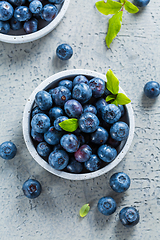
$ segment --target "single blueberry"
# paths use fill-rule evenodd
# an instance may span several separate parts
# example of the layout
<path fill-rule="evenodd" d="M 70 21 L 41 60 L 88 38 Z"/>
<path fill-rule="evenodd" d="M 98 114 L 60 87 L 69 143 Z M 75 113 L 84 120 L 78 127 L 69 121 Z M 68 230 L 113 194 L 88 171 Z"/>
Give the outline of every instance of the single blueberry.
<path fill-rule="evenodd" d="M 36 114 L 34 117 L 33 117 L 31 121 L 31 125 L 34 131 L 38 132 L 39 133 L 44 133 L 48 130 L 51 125 L 49 117 L 45 114 L 41 113 Z"/>
<path fill-rule="evenodd" d="M 67 153 L 63 150 L 59 150 L 51 152 L 48 159 L 49 165 L 57 170 L 62 170 L 67 166 L 69 161 L 69 157 Z"/>
<path fill-rule="evenodd" d="M 0 146 L 0 155 L 3 159 L 8 160 L 13 159 L 15 156 L 17 152 L 17 149 L 14 143 L 10 141 L 5 141 L 7 142 L 3 142 Z"/>
<path fill-rule="evenodd" d="M 52 100 L 51 93 L 50 95 L 47 91 L 41 90 L 43 91 L 40 91 L 36 94 L 35 99 L 36 104 L 38 105 L 41 110 L 49 110 L 52 106 Z"/>
<path fill-rule="evenodd" d="M 151 1 L 149 0 L 134 0 L 134 4 L 138 6 L 139 7 L 143 7 L 147 6 L 147 4 Z"/>
<path fill-rule="evenodd" d="M 156 98 L 160 93 L 160 86 L 158 82 L 154 81 L 150 81 L 146 83 L 144 87 L 144 91 L 145 95 L 149 98 Z"/>
<path fill-rule="evenodd" d="M 107 216 L 112 214 L 116 211 L 117 205 L 114 199 L 110 197 L 101 197 L 103 198 L 99 199 L 98 204 L 97 206 L 99 211 L 103 214 Z"/>
<path fill-rule="evenodd" d="M 77 173 L 75 174 L 80 173 L 81 173 L 83 169 L 83 164 L 77 161 L 73 158 L 72 157 L 68 165 L 67 166 L 67 171 L 71 173 Z"/>
<path fill-rule="evenodd" d="M 38 133 L 32 129 L 31 130 L 31 135 L 34 140 L 38 142 L 42 142 L 44 139 L 44 134 L 42 133 Z"/>
<path fill-rule="evenodd" d="M 79 118 L 81 115 L 83 111 L 83 108 L 81 104 L 76 100 L 74 99 L 70 99 L 72 100 L 69 100 L 65 103 L 64 108 L 65 112 L 69 117 L 74 118 Z"/>
<path fill-rule="evenodd" d="M 71 92 L 72 88 L 72 84 L 73 85 L 71 80 L 66 80 L 68 79 L 65 80 L 61 80 L 58 84 L 58 86 L 64 86 L 70 90 Z"/>
<path fill-rule="evenodd" d="M 129 128 L 127 124 L 124 122 L 120 121 L 115 123 L 111 126 L 110 131 L 110 136 L 117 141 L 121 141 L 124 140 L 128 137 L 129 133 Z"/>
<path fill-rule="evenodd" d="M 10 28 L 10 24 L 8 22 L 0 21 L 0 33 L 7 34 L 9 32 Z"/>
<path fill-rule="evenodd" d="M 107 140 L 109 135 L 107 131 L 107 130 L 100 126 L 99 126 L 96 131 L 91 134 L 91 142 L 95 143 L 96 144 L 102 144 L 106 143 Z"/>
<path fill-rule="evenodd" d="M 49 156 L 49 155 L 51 152 L 51 147 L 45 142 L 40 142 L 37 146 L 37 151 L 40 156 L 45 157 Z"/>
<path fill-rule="evenodd" d="M 126 227 L 132 227 L 136 225 L 139 221 L 140 218 L 139 215 L 138 211 L 133 207 L 125 207 L 122 209 L 121 210 L 119 214 L 119 218 L 122 224 Z"/>
<path fill-rule="evenodd" d="M 85 83 L 82 83 L 75 85 L 72 92 L 72 97 L 78 101 L 83 104 L 89 101 L 92 96 L 92 91 L 90 87 L 86 84 Z"/>
<path fill-rule="evenodd" d="M 86 104 L 88 105 L 83 106 L 83 111 L 84 113 L 89 112 L 90 112 L 96 115 L 97 114 L 97 110 L 96 107 L 90 104 Z"/>
<path fill-rule="evenodd" d="M 97 130 L 99 124 L 99 120 L 97 116 L 94 114 L 89 112 L 87 113 L 83 113 L 79 119 L 79 127 L 81 131 L 87 133 L 91 133 L 95 131 L 96 131 L 96 128 Z"/>
<path fill-rule="evenodd" d="M 73 53 L 73 51 L 72 47 L 68 44 L 62 44 L 58 46 L 56 50 L 56 54 L 59 59 L 64 60 L 68 60 L 72 57 Z"/>
<path fill-rule="evenodd" d="M 27 33 L 27 34 L 36 32 L 38 29 L 38 20 L 35 18 L 31 19 L 30 20 L 25 22 L 23 26 L 24 31 Z"/>
<path fill-rule="evenodd" d="M 39 14 L 42 10 L 43 5 L 42 4 L 39 0 L 33 0 L 29 5 L 29 10 L 34 14 Z"/>
<path fill-rule="evenodd" d="M 28 7 L 26 6 L 20 6 L 16 8 L 14 12 L 14 16 L 17 20 L 21 22 L 21 21 L 25 21 L 29 20 L 32 16 L 32 15 Z"/>
<path fill-rule="evenodd" d="M 56 6 L 51 4 L 46 4 L 42 9 L 42 10 L 40 14 L 41 18 L 45 20 L 46 21 L 51 21 L 57 16 L 58 12 L 58 10 Z"/>
<path fill-rule="evenodd" d="M 106 99 L 100 98 L 96 103 L 95 105 L 97 110 L 98 114 L 101 116 L 103 108 L 109 104 L 104 100 Z"/>
<path fill-rule="evenodd" d="M 126 173 L 122 172 L 117 172 L 119 173 L 114 173 L 110 178 L 109 184 L 112 189 L 116 192 L 118 193 L 122 193 L 126 191 L 130 186 L 130 179 L 128 175 Z"/>
<path fill-rule="evenodd" d="M 98 155 L 92 154 L 89 159 L 90 160 L 87 160 L 84 164 L 85 168 L 90 171 L 93 172 L 94 171 L 98 171 L 96 170 L 100 169 L 102 161 L 101 163 L 101 160 L 96 156 Z"/>
<path fill-rule="evenodd" d="M 48 92 L 51 94 L 52 98 L 56 105 L 63 106 L 65 103 L 66 102 L 71 98 L 71 91 L 67 88 L 64 86 L 60 86 L 58 87 L 57 87 L 53 89 L 52 89 Z"/>
<path fill-rule="evenodd" d="M 63 130 L 59 125 L 59 123 L 64 122 L 62 121 L 68 120 L 68 117 L 64 116 L 62 116 L 58 117 L 55 121 L 54 119 L 54 125 L 55 129 L 59 131 L 63 131 Z"/>
<path fill-rule="evenodd" d="M 65 1 L 63 0 L 47 0 L 51 3 L 56 4 L 61 4 Z"/>
<path fill-rule="evenodd" d="M 59 107 L 54 107 L 50 109 L 49 112 L 49 116 L 52 121 L 53 121 L 59 117 L 64 115 L 64 114 L 63 110 Z"/>
<path fill-rule="evenodd" d="M 23 192 L 25 196 L 31 199 L 33 199 L 39 196 L 41 192 L 42 188 L 40 183 L 37 180 L 33 179 L 29 179 L 25 181 L 22 187 Z"/>
<path fill-rule="evenodd" d="M 73 87 L 78 84 L 83 83 L 88 84 L 89 81 L 88 80 L 85 76 L 81 75 L 77 75 L 73 80 Z"/>
<path fill-rule="evenodd" d="M 14 11 L 13 7 L 12 6 L 9 2 L 5 1 L 0 1 L 0 21 L 6 21 L 12 18 Z"/>
<path fill-rule="evenodd" d="M 60 141 L 61 146 L 68 152 L 72 153 L 77 151 L 79 147 L 80 144 L 77 137 L 75 136 L 77 135 L 71 134 L 66 134 L 64 135 L 63 135 Z"/>
<path fill-rule="evenodd" d="M 12 30 L 17 30 L 21 29 L 23 25 L 22 26 L 22 22 L 18 21 L 15 17 L 12 17 L 10 20 L 10 26 Z"/>
<path fill-rule="evenodd" d="M 98 153 L 99 158 L 105 162 L 109 163 L 114 160 L 117 155 L 117 153 L 116 149 L 109 146 L 105 144 L 105 145 L 100 146 L 98 149 L 97 155 Z"/>
<path fill-rule="evenodd" d="M 91 147 L 88 145 L 85 144 L 81 146 L 74 154 L 75 159 L 79 162 L 86 162 L 91 157 L 92 151 Z"/>
<path fill-rule="evenodd" d="M 121 115 L 121 113 L 120 108 L 113 104 L 109 104 L 103 108 L 102 111 L 102 119 L 106 122 L 110 124 L 112 124 L 116 122 L 120 119 Z"/>
<path fill-rule="evenodd" d="M 62 132 L 58 131 L 52 126 L 48 129 L 48 131 L 44 133 L 44 139 L 48 144 L 53 145 L 59 144 L 60 140 L 62 136 Z"/>
<path fill-rule="evenodd" d="M 92 93 L 93 97 L 97 98 L 101 97 L 104 93 L 105 89 L 105 83 L 102 79 L 98 78 L 92 78 L 89 82 L 89 86 L 92 90 Z"/>

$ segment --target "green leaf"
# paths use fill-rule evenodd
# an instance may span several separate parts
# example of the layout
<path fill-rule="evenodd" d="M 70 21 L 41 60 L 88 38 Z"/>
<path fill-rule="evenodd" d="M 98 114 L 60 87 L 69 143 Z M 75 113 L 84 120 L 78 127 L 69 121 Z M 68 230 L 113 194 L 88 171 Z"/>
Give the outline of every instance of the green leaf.
<path fill-rule="evenodd" d="M 108 95 L 105 100 L 106 100 L 106 102 L 113 100 L 117 97 L 113 95 Z"/>
<path fill-rule="evenodd" d="M 117 106 L 118 106 L 118 103 L 116 98 L 113 102 L 110 103 L 113 104 Z"/>
<path fill-rule="evenodd" d="M 105 39 L 106 41 L 106 45 L 107 43 L 108 48 L 110 48 L 110 45 L 115 37 L 116 37 L 121 28 L 122 21 L 123 11 L 119 11 L 119 12 L 112 16 L 113 17 L 109 19 L 109 25 L 107 35 Z"/>
<path fill-rule="evenodd" d="M 108 90 L 114 95 L 118 94 L 119 88 L 119 81 L 115 74 L 113 73 L 111 69 L 110 68 L 107 72 L 106 77 L 107 77 L 107 81 L 106 85 Z"/>
<path fill-rule="evenodd" d="M 126 95 L 122 93 L 118 93 L 117 97 L 116 98 L 117 103 L 120 105 L 124 105 L 130 103 L 131 101 Z"/>
<path fill-rule="evenodd" d="M 66 131 L 71 132 L 75 131 L 78 127 L 78 120 L 75 118 L 70 118 L 72 119 L 68 119 L 60 123 L 59 124 L 59 125 L 62 129 Z"/>
<path fill-rule="evenodd" d="M 90 208 L 89 204 L 84 204 L 86 205 L 83 205 L 79 212 L 79 214 L 81 217 L 85 217 L 88 213 L 90 209 Z"/>
<path fill-rule="evenodd" d="M 121 3 L 124 3 L 126 1 L 124 0 L 120 0 Z"/>
<path fill-rule="evenodd" d="M 128 11 L 128 12 L 133 14 L 138 12 L 139 10 L 135 5 L 128 1 L 126 1 L 124 5 L 125 10 Z"/>
<path fill-rule="evenodd" d="M 95 4 L 99 12 L 100 12 L 105 15 L 111 14 L 115 14 L 116 13 L 122 8 L 122 4 L 120 2 L 116 2 L 111 0 L 107 0 L 107 2 L 101 1 L 96 2 L 96 4 Z"/>

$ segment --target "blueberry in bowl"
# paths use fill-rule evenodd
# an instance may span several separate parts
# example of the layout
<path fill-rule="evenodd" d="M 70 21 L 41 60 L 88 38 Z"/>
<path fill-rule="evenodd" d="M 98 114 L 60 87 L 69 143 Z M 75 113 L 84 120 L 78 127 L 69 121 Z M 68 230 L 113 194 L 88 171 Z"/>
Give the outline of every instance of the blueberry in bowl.
<path fill-rule="evenodd" d="M 107 99 L 104 86 L 106 86 L 106 76 L 93 71 L 80 69 L 60 72 L 50 77 L 40 84 L 33 92 L 29 98 L 25 107 L 23 117 L 23 133 L 25 142 L 30 153 L 35 160 L 45 169 L 53 174 L 66 179 L 77 180 L 82 180 L 94 178 L 106 173 L 115 167 L 123 158 L 131 145 L 134 133 L 134 117 L 131 103 L 123 105 L 123 112 L 118 105 L 116 105 Z M 100 87 L 96 87 L 92 90 L 89 85 L 92 79 L 97 79 Z M 119 122 L 118 128 L 120 133 L 112 134 L 112 127 Z M 125 94 L 123 90 L 119 86 L 119 94 Z M 105 112 L 105 118 L 110 120 L 103 120 L 103 112 Z M 109 110 L 103 110 L 109 105 Z M 115 138 L 114 135 L 122 138 Z M 98 88 L 100 92 L 98 97 Z"/>

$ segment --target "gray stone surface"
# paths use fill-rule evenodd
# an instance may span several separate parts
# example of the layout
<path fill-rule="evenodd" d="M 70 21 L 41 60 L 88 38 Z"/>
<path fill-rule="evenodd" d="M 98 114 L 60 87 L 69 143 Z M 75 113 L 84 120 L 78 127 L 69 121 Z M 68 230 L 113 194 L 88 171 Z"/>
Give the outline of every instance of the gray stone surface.
<path fill-rule="evenodd" d="M 150 80 L 159 81 L 160 71 L 159 57 L 160 53 L 160 16 L 159 12 L 160 6 L 159 0 L 151 0 L 148 6 L 135 15 L 124 12 L 122 28 L 118 36 L 111 45 L 111 49 L 107 49 L 104 41 L 110 16 L 105 16 L 99 13 L 94 6 L 96 0 L 71 0 L 69 9 L 60 24 L 51 33 L 39 40 L 30 43 L 15 45 L 0 42 L 0 143 L 11 139 L 17 146 L 18 152 L 15 158 L 9 161 L 0 159 L 0 240 L 7 240 L 33 239 L 42 240 L 54 239 L 59 240 L 99 240 L 103 239 L 120 240 L 156 240 L 160 238 L 160 165 L 159 161 L 160 143 L 160 97 L 155 100 L 147 99 L 143 94 L 143 88 L 145 83 Z M 60 71 L 74 68 L 83 68 L 97 71 L 105 74 L 110 67 L 120 80 L 120 84 L 132 101 L 132 105 L 134 110 L 136 127 L 134 140 L 128 153 L 122 162 L 109 173 L 95 179 L 84 181 L 70 181 L 59 178 L 47 172 L 32 159 L 24 143 L 22 132 L 22 122 L 23 110 L 27 99 L 37 85 L 48 77 Z M 115 194 L 109 187 L 108 182 L 111 175 L 118 171 L 124 171 L 131 177 L 131 187 L 125 194 Z M 118 220 L 119 211 L 126 206 L 135 206 L 140 212 L 140 223 L 132 229 L 125 229 Z M 30 200 L 23 196 L 22 187 L 23 182 L 30 177 L 35 178 L 41 182 L 43 189 L 42 193 L 36 200 Z M 117 202 L 117 211 L 109 218 L 99 213 L 96 206 L 99 198 L 106 195 L 113 196 Z M 64 42 L 68 43 L 73 47 L 74 53 L 73 57 L 67 62 L 62 62 L 55 57 L 56 46 Z M 91 206 L 91 210 L 85 218 L 81 219 L 78 214 L 82 205 L 89 202 Z"/>

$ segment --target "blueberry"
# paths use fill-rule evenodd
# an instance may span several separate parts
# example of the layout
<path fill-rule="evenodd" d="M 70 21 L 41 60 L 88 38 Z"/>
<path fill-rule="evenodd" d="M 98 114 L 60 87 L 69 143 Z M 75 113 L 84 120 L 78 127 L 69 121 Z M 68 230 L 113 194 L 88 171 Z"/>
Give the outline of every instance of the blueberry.
<path fill-rule="evenodd" d="M 63 135 L 60 141 L 61 146 L 68 152 L 72 153 L 77 151 L 79 147 L 79 143 L 80 144 L 77 137 L 75 136 L 77 135 L 71 134 L 67 134 Z"/>
<path fill-rule="evenodd" d="M 89 85 L 92 90 L 92 93 L 93 97 L 97 98 L 101 97 L 104 93 L 105 89 L 105 83 L 102 79 L 98 78 L 94 78 L 89 81 Z"/>
<path fill-rule="evenodd" d="M 10 20 L 10 26 L 12 30 L 17 30 L 21 29 L 23 25 L 22 26 L 22 22 L 18 21 L 15 17 L 12 17 Z"/>
<path fill-rule="evenodd" d="M 42 142 L 38 144 L 37 147 L 37 151 L 40 156 L 45 157 L 49 156 L 50 152 L 51 154 L 51 149 L 49 145 L 45 142 Z"/>
<path fill-rule="evenodd" d="M 143 7 L 147 5 L 150 1 L 151 0 L 134 0 L 134 4 L 140 7 Z"/>
<path fill-rule="evenodd" d="M 81 131 L 87 133 L 91 133 L 95 131 L 96 131 L 96 128 L 97 130 L 99 124 L 99 120 L 97 116 L 94 114 L 89 112 L 87 113 L 83 113 L 79 119 L 79 127 Z"/>
<path fill-rule="evenodd" d="M 63 150 L 59 150 L 51 152 L 48 159 L 49 165 L 57 170 L 62 170 L 67 166 L 69 161 L 69 157 L 67 153 Z"/>
<path fill-rule="evenodd" d="M 98 204 L 97 206 L 99 211 L 103 214 L 107 216 L 112 214 L 116 211 L 117 205 L 114 199 L 110 197 L 101 197 L 103 198 L 99 199 Z"/>
<path fill-rule="evenodd" d="M 44 134 L 42 133 L 38 133 L 32 129 L 31 130 L 31 135 L 34 140 L 38 142 L 42 142 L 44 139 Z"/>
<path fill-rule="evenodd" d="M 135 226 L 139 221 L 139 217 L 140 219 L 138 211 L 133 207 L 125 207 L 120 211 L 119 216 L 119 218 L 122 224 L 126 227 L 130 227 Z"/>
<path fill-rule="evenodd" d="M 71 80 L 61 80 L 58 84 L 58 86 L 64 86 L 70 90 L 71 92 L 72 88 L 72 84 L 73 85 Z"/>
<path fill-rule="evenodd" d="M 22 188 L 23 192 L 25 196 L 31 199 L 33 199 L 39 196 L 41 192 L 41 189 L 42 191 L 41 185 L 37 180 L 33 179 L 29 179 L 25 181 Z"/>
<path fill-rule="evenodd" d="M 83 83 L 88 84 L 89 81 L 88 80 L 85 76 L 81 75 L 76 76 L 73 80 L 73 87 L 78 84 Z"/>
<path fill-rule="evenodd" d="M 120 108 L 113 104 L 109 104 L 103 108 L 102 111 L 102 119 L 106 122 L 110 124 L 112 124 L 116 122 L 120 119 L 121 115 L 121 113 Z"/>
<path fill-rule="evenodd" d="M 68 44 L 62 44 L 58 46 L 56 50 L 56 54 L 59 59 L 64 60 L 68 60 L 72 57 L 73 53 L 73 51 L 72 47 Z"/>
<path fill-rule="evenodd" d="M 92 96 L 92 91 L 88 85 L 84 83 L 80 83 L 80 84 L 75 85 L 72 92 L 72 97 L 78 101 L 83 104 L 89 101 Z"/>
<path fill-rule="evenodd" d="M 110 178 L 109 185 L 110 183 L 110 186 L 114 191 L 118 193 L 122 193 L 126 191 L 130 186 L 130 180 L 129 176 L 126 173 L 120 172 L 116 173 L 114 173 Z"/>
<path fill-rule="evenodd" d="M 101 98 L 96 102 L 95 106 L 96 104 L 96 108 L 99 115 L 101 116 L 102 112 L 102 109 L 109 104 L 104 100 L 106 99 Z"/>
<path fill-rule="evenodd" d="M 79 162 L 78 162 L 73 158 L 71 158 L 71 160 L 67 166 L 67 171 L 71 173 L 77 173 L 75 174 L 80 173 L 81 173 L 83 169 L 83 164 Z"/>
<path fill-rule="evenodd" d="M 58 12 L 58 10 L 56 6 L 51 4 L 46 4 L 42 9 L 42 10 L 40 14 L 41 18 L 45 20 L 46 21 L 51 21 L 57 16 Z"/>
<path fill-rule="evenodd" d="M 120 121 L 115 123 L 111 126 L 110 131 L 110 136 L 117 141 L 121 141 L 126 139 L 128 137 L 129 133 L 129 129 L 128 125 L 124 122 L 123 122 Z"/>
<path fill-rule="evenodd" d="M 14 6 L 20 6 L 25 4 L 26 0 L 8 0 L 9 4 L 10 3 Z"/>
<path fill-rule="evenodd" d="M 61 4 L 65 1 L 63 0 L 47 0 L 51 3 L 56 4 Z"/>
<path fill-rule="evenodd" d="M 98 155 L 92 154 L 89 159 L 90 160 L 87 160 L 84 164 L 85 168 L 90 171 L 93 172 L 94 171 L 98 171 L 96 170 L 100 169 L 102 161 L 101 163 L 101 160 L 96 156 Z"/>
<path fill-rule="evenodd" d="M 105 144 L 105 145 L 100 146 L 98 149 L 97 155 L 98 153 L 99 158 L 105 162 L 109 163 L 114 160 L 117 155 L 117 153 L 116 149 L 109 146 Z"/>
<path fill-rule="evenodd" d="M 109 135 L 107 131 L 107 130 L 100 126 L 99 126 L 96 131 L 91 134 L 91 142 L 95 143 L 96 144 L 102 144 L 106 143 L 107 140 Z"/>
<path fill-rule="evenodd" d="M 55 145 L 54 144 L 53 151 L 62 150 L 63 150 L 61 144 L 60 146 L 60 142 L 59 144 Z"/>
<path fill-rule="evenodd" d="M 52 100 L 51 93 L 50 95 L 47 91 L 41 90 L 43 91 L 40 91 L 36 94 L 35 99 L 36 104 L 38 105 L 41 110 L 49 110 L 52 106 Z"/>
<path fill-rule="evenodd" d="M 10 24 L 8 22 L 0 21 L 0 33 L 7 34 L 9 32 L 10 28 Z"/>
<path fill-rule="evenodd" d="M 85 144 L 86 145 L 82 145 L 74 154 L 75 159 L 79 162 L 86 162 L 91 157 L 92 151 L 91 147 L 90 146 Z"/>
<path fill-rule="evenodd" d="M 32 118 L 38 113 L 44 113 L 44 111 L 43 111 L 37 106 L 33 108 L 32 111 L 32 116 L 31 114 Z"/>
<path fill-rule="evenodd" d="M 96 107 L 90 104 L 86 104 L 88 105 L 83 106 L 83 111 L 84 113 L 89 112 L 90 112 L 96 115 L 97 114 L 97 110 Z"/>
<path fill-rule="evenodd" d="M 150 81 L 146 83 L 144 87 L 144 91 L 145 95 L 149 98 L 156 98 L 160 93 L 160 86 L 158 82 L 154 81 Z"/>
<path fill-rule="evenodd" d="M 11 4 L 6 1 L 1 1 L 0 4 L 0 21 L 6 21 L 12 18 L 14 10 Z"/>
<path fill-rule="evenodd" d="M 35 19 L 30 19 L 30 20 L 25 22 L 23 26 L 24 31 L 27 33 L 27 34 L 36 32 L 38 29 L 38 20 L 34 18 Z"/>
<path fill-rule="evenodd" d="M 20 6 L 16 8 L 14 12 L 14 16 L 17 20 L 21 22 L 22 21 L 26 21 L 30 19 L 32 15 L 31 12 L 30 12 L 28 7 L 26 6 Z"/>
<path fill-rule="evenodd" d="M 68 120 L 68 117 L 65 116 L 61 116 L 59 117 L 54 121 L 54 125 L 55 129 L 59 131 L 63 131 L 63 130 L 59 125 L 59 123 L 64 122 L 62 121 Z"/>
<path fill-rule="evenodd" d="M 13 159 L 15 156 L 17 152 L 17 149 L 14 143 L 10 141 L 5 141 L 7 142 L 3 142 L 0 146 L 0 155 L 3 159 L 8 160 Z"/>
<path fill-rule="evenodd" d="M 50 95 L 51 93 L 52 98 L 54 101 L 56 105 L 63 106 L 65 103 L 66 102 L 71 98 L 71 93 L 69 89 L 64 86 L 60 86 L 58 87 L 57 87 L 49 91 Z"/>
<path fill-rule="evenodd" d="M 54 107 L 50 109 L 49 112 L 49 116 L 52 121 L 56 119 L 61 116 L 63 116 L 64 112 L 63 111 L 60 107 Z"/>
<path fill-rule="evenodd" d="M 39 14 L 42 10 L 43 5 L 42 4 L 39 0 L 35 0 L 33 1 L 29 4 L 29 8 L 31 12 L 35 14 Z"/>
<path fill-rule="evenodd" d="M 69 117 L 74 118 L 79 118 L 81 115 L 83 111 L 83 108 L 81 104 L 76 100 L 74 99 L 70 99 L 72 100 L 69 100 L 65 103 L 64 108 L 65 112 Z"/>
<path fill-rule="evenodd" d="M 50 121 L 49 117 L 45 114 L 41 113 L 36 114 L 34 117 L 33 117 L 31 121 L 31 125 L 34 131 L 38 132 L 39 133 L 45 133 L 49 128 L 51 124 Z"/>
<path fill-rule="evenodd" d="M 55 145 L 59 143 L 61 138 L 62 134 L 61 132 L 56 130 L 52 125 L 48 130 L 48 131 L 44 133 L 44 139 L 47 143 L 51 145 Z"/>

